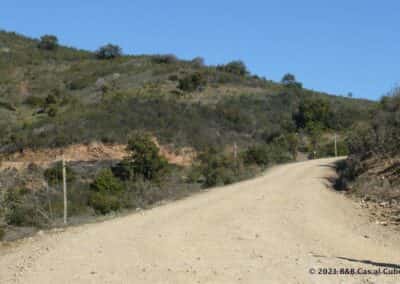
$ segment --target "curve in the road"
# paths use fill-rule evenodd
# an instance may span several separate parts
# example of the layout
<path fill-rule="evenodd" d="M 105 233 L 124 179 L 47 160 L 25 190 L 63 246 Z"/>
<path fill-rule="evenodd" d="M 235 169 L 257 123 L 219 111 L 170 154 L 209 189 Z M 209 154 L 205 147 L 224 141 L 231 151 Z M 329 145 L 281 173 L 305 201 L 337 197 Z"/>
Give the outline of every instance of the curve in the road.
<path fill-rule="evenodd" d="M 319 275 L 320 268 L 376 269 L 381 268 L 395 269 L 400 262 L 400 241 L 399 236 L 369 221 L 367 214 L 352 201 L 328 188 L 328 178 L 335 174 L 332 165 L 335 159 L 324 159 L 279 166 L 271 169 L 261 177 L 233 185 L 219 188 L 143 212 L 100 223 L 71 228 L 59 233 L 48 233 L 26 240 L 0 255 L 0 283 L 185 283 L 391 283 L 400 283 L 400 276 L 375 275 Z"/>

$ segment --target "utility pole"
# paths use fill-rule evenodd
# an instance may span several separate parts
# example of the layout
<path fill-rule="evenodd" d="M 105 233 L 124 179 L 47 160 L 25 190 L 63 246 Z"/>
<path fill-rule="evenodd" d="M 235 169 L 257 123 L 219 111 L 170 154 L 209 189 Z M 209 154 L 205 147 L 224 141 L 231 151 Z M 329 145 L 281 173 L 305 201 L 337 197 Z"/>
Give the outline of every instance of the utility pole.
<path fill-rule="evenodd" d="M 335 157 L 339 156 L 338 155 L 337 148 L 337 135 L 335 132 L 334 137 L 334 149 Z"/>
<path fill-rule="evenodd" d="M 64 224 L 67 224 L 67 190 L 66 173 L 66 167 L 64 155 L 63 153 L 62 160 L 62 167 L 63 185 L 63 190 L 64 208 Z"/>

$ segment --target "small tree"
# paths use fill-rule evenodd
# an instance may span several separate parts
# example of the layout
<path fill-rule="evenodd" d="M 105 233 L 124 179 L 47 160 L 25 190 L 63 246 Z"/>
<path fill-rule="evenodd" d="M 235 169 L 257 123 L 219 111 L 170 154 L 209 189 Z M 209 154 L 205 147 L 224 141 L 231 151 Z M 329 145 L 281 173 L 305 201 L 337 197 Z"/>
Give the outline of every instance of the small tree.
<path fill-rule="evenodd" d="M 281 83 L 286 85 L 291 84 L 296 82 L 296 78 L 295 75 L 291 74 L 292 73 L 288 73 L 286 74 L 285 74 L 281 80 Z"/>
<path fill-rule="evenodd" d="M 285 85 L 286 86 L 291 87 L 295 87 L 302 88 L 302 84 L 296 80 L 296 76 L 290 73 L 286 73 L 281 80 L 281 83 Z"/>
<path fill-rule="evenodd" d="M 204 58 L 200 57 L 196 57 L 192 59 L 191 62 L 191 63 L 197 67 L 201 67 L 205 66 L 205 62 Z"/>
<path fill-rule="evenodd" d="M 225 65 L 221 66 L 220 66 L 217 68 L 226 72 L 242 76 L 243 76 L 249 73 L 246 66 L 244 62 L 239 60 L 235 60 L 237 61 L 232 61 Z"/>
<path fill-rule="evenodd" d="M 298 128 L 305 128 L 307 129 L 315 127 L 316 124 L 321 128 L 328 127 L 328 122 L 331 111 L 330 105 L 328 101 L 323 99 L 314 99 L 308 98 L 300 102 L 298 113 L 294 114 L 294 119 Z"/>
<path fill-rule="evenodd" d="M 178 88 L 184 91 L 192 92 L 197 90 L 205 86 L 207 82 L 203 74 L 199 73 L 195 73 L 187 76 L 179 80 Z"/>
<path fill-rule="evenodd" d="M 88 205 L 92 207 L 97 213 L 106 214 L 110 212 L 119 210 L 122 206 L 124 187 L 123 183 L 117 178 L 115 177 L 110 169 L 105 169 L 98 174 L 96 178 L 93 182 L 90 187 L 91 191 L 89 195 L 88 201 Z"/>
<path fill-rule="evenodd" d="M 108 44 L 107 45 L 100 47 L 96 52 L 96 57 L 99 59 L 112 59 L 118 57 L 122 55 L 122 50 L 118 45 Z"/>
<path fill-rule="evenodd" d="M 58 39 L 56 36 L 52 35 L 43 35 L 40 39 L 39 43 L 38 44 L 38 48 L 46 50 L 53 50 L 57 48 L 58 46 Z"/>
<path fill-rule="evenodd" d="M 297 135 L 294 133 L 290 133 L 286 136 L 287 144 L 288 142 L 289 151 L 291 154 L 294 160 L 298 159 L 297 158 L 297 153 L 299 144 L 299 140 Z"/>
<path fill-rule="evenodd" d="M 149 135 L 143 135 L 137 134 L 129 140 L 127 149 L 131 153 L 130 157 L 121 164 L 122 168 L 117 168 L 122 175 L 126 178 L 131 174 L 133 174 L 135 178 L 139 176 L 143 177 L 146 180 L 152 180 L 161 176 L 165 171 L 168 163 L 164 157 L 160 156 L 158 146 L 152 140 Z M 132 170 L 127 169 L 131 166 Z"/>

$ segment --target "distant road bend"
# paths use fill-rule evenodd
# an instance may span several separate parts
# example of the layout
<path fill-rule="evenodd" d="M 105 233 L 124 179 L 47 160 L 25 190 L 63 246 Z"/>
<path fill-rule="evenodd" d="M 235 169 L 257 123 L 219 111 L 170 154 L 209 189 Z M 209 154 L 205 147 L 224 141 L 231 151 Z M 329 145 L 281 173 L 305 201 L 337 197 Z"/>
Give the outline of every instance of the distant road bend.
<path fill-rule="evenodd" d="M 41 234 L 6 248 L 0 249 L 0 283 L 26 283 L 30 284 L 63 283 L 238 283 L 400 283 L 400 274 L 393 276 L 384 275 L 344 276 L 310 274 L 320 268 L 337 269 L 343 268 L 400 270 L 400 234 L 369 221 L 367 213 L 354 202 L 328 188 L 327 178 L 335 174 L 331 166 L 335 159 L 322 159 L 274 167 L 261 177 L 229 186 L 218 188 L 149 210 L 104 222 L 69 228 L 62 232 L 52 232 Z"/>

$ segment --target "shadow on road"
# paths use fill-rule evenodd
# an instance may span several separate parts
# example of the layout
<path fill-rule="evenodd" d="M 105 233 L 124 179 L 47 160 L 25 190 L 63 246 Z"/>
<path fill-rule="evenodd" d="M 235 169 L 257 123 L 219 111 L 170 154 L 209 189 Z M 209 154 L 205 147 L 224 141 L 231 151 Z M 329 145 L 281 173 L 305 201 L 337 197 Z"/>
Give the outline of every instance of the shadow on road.
<path fill-rule="evenodd" d="M 356 262 L 359 263 L 372 265 L 380 267 L 393 268 L 400 269 L 400 264 L 385 263 L 381 262 L 377 262 L 369 260 L 361 260 L 344 257 L 335 257 L 338 259 L 344 260 L 352 262 Z"/>
<path fill-rule="evenodd" d="M 321 164 L 317 166 L 321 167 L 325 167 L 335 169 L 337 168 L 336 164 Z"/>
<path fill-rule="evenodd" d="M 396 264 L 390 263 L 379 262 L 368 260 L 362 260 L 345 257 L 334 257 L 334 258 L 351 262 L 362 263 L 362 264 L 373 265 L 373 266 L 389 268 L 400 269 L 400 264 Z M 313 254 L 313 257 L 320 258 L 330 258 L 330 257 L 323 255 Z"/>

